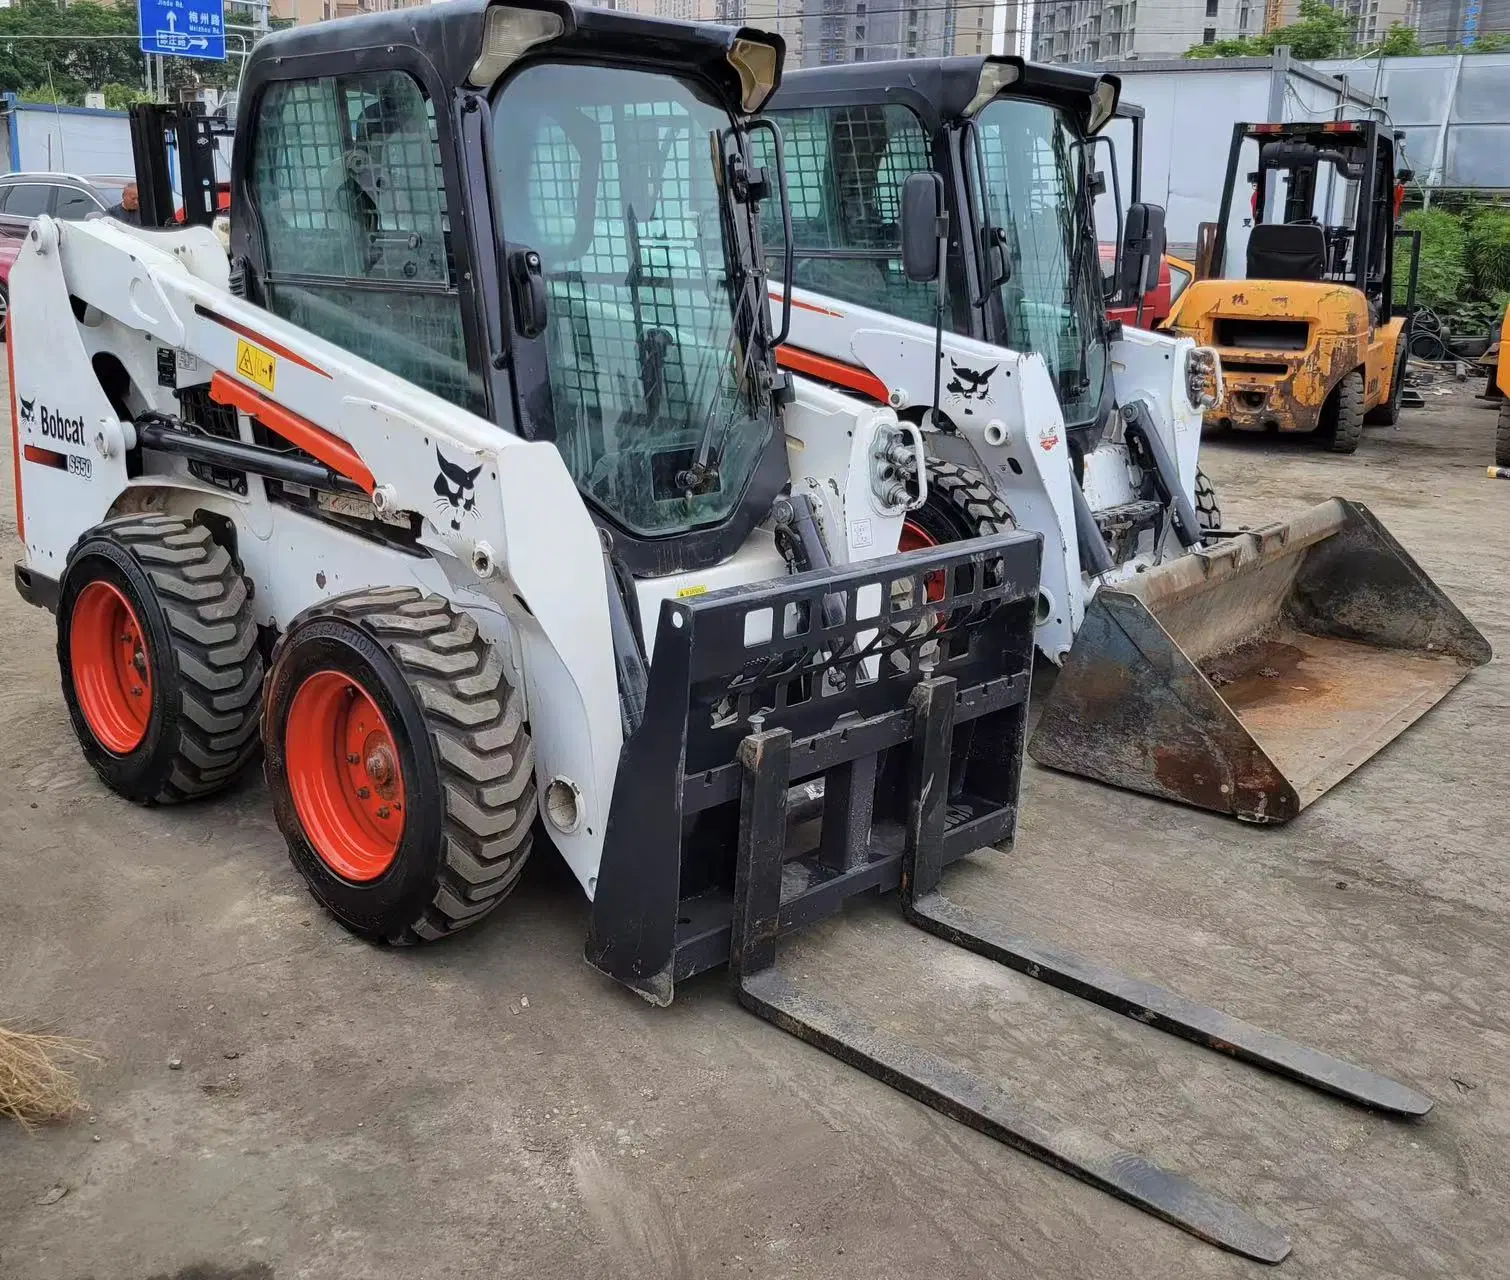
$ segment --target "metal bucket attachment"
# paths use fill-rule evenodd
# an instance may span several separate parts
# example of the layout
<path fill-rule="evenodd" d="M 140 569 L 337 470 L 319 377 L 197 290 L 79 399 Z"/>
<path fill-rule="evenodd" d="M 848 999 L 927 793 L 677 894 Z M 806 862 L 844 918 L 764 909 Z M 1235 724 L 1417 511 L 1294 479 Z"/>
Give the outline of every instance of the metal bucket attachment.
<path fill-rule="evenodd" d="M 1230 536 L 1130 580 L 1097 591 L 1028 746 L 1038 764 L 1261 823 L 1286 822 L 1396 737 L 1492 654 L 1488 642 L 1364 506 L 1334 497 L 1285 522 Z"/>

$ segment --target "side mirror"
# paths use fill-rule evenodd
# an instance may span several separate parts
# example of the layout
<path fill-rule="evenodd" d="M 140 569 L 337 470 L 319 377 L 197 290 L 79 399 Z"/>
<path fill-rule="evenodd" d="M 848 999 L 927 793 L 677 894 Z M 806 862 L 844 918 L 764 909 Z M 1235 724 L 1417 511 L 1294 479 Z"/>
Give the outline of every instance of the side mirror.
<path fill-rule="evenodd" d="M 902 190 L 901 225 L 902 265 L 906 278 L 915 282 L 926 283 L 936 281 L 941 274 L 940 243 L 945 237 L 942 179 L 936 172 L 915 172 L 905 179 Z"/>
<path fill-rule="evenodd" d="M 1166 247 L 1165 212 L 1163 207 L 1155 204 L 1133 203 L 1127 209 L 1119 286 L 1118 293 L 1125 299 L 1141 298 L 1158 288 L 1162 261 Z"/>

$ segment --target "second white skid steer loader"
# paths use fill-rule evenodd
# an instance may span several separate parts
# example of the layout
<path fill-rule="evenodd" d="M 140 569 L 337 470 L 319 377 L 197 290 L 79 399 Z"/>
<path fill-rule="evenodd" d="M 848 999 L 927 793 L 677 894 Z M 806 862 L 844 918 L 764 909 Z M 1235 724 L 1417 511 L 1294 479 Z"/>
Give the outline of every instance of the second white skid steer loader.
<path fill-rule="evenodd" d="M 903 546 L 926 546 L 1015 526 L 1045 537 L 1036 642 L 1059 672 L 1028 747 L 1039 763 L 1257 822 L 1285 822 L 1380 749 L 1490 656 L 1483 637 L 1363 507 L 1338 500 L 1249 534 L 1223 532 L 1213 490 L 1198 470 L 1202 414 L 1221 394 L 1216 354 L 1189 339 L 1108 323 L 1093 204 L 1104 183 L 1092 157 L 1118 101 L 1118 78 L 1011 58 L 971 57 L 812 67 L 790 74 L 767 109 L 786 137 L 796 264 L 791 297 L 772 300 L 792 316 L 783 365 L 893 409 L 925 431 L 929 494 L 907 520 Z M 1114 293 L 1139 299 L 1156 285 L 1164 246 L 1162 209 L 1129 205 Z"/>
<path fill-rule="evenodd" d="M 757 204 L 779 196 L 779 174 L 751 164 L 751 120 L 779 78 L 781 41 L 754 31 L 670 23 L 560 3 L 453 2 L 276 32 L 247 59 L 232 168 L 231 261 L 205 226 L 166 231 L 38 218 L 11 272 L 11 387 L 23 596 L 55 613 L 63 693 L 84 754 L 106 785 L 138 802 L 170 804 L 220 791 L 264 749 L 267 784 L 295 866 L 330 914 L 362 937 L 403 944 L 441 938 L 491 915 L 518 881 L 537 824 L 592 900 L 588 962 L 660 1006 L 689 978 L 728 962 L 747 1008 L 919 1100 L 1225 1248 L 1275 1263 L 1289 1241 L 1227 1200 L 1057 1119 L 796 985 L 775 965 L 778 939 L 864 893 L 897 890 L 910 922 L 1157 1026 L 1374 1109 L 1415 1117 L 1432 1105 L 1416 1091 L 974 918 L 939 893 L 945 867 L 1015 834 L 1038 580 L 1039 538 L 1012 532 L 894 555 L 907 507 L 921 496 L 890 473 L 917 445 L 892 413 L 781 374 L 765 301 Z"/>

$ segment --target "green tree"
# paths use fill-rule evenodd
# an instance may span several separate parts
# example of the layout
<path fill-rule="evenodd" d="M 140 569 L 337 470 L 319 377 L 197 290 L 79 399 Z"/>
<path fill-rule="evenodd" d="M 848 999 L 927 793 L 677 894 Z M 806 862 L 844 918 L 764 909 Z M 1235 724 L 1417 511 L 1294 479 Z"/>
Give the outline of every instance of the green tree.
<path fill-rule="evenodd" d="M 1467 236 L 1462 219 L 1449 211 L 1434 208 L 1412 210 L 1404 215 L 1402 221 L 1405 228 L 1422 232 L 1418 294 L 1420 301 L 1434 308 L 1450 307 L 1459 300 L 1468 282 L 1467 251 Z"/>
<path fill-rule="evenodd" d="M 1390 25 L 1380 46 L 1379 51 L 1383 56 L 1420 56 L 1423 52 L 1417 31 L 1412 27 L 1400 22 L 1395 22 Z"/>
<path fill-rule="evenodd" d="M 106 91 L 108 105 L 129 104 L 129 96 L 145 83 L 145 60 L 139 49 L 135 6 L 79 0 L 64 7 L 52 0 L 22 0 L 0 10 L 0 91 L 16 91 L 24 100 L 81 104 L 86 91 Z M 170 57 L 164 63 L 169 90 L 202 85 L 225 88 L 235 85 L 240 59 L 219 62 Z"/>
<path fill-rule="evenodd" d="M 1305 61 L 1337 57 L 1352 50 L 1355 19 L 1340 8 L 1334 8 L 1324 0 L 1300 0 L 1297 21 L 1268 33 L 1242 39 L 1220 41 L 1210 45 L 1195 45 L 1184 56 L 1191 59 L 1201 59 L 1242 56 L 1266 56 L 1282 45 L 1289 46 L 1294 57 Z"/>

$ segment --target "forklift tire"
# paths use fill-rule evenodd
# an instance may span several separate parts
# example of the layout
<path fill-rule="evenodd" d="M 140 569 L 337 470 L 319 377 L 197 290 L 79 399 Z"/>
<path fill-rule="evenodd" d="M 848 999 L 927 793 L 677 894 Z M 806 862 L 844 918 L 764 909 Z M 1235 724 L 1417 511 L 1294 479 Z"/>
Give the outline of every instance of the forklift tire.
<path fill-rule="evenodd" d="M 515 888 L 529 854 L 537 803 L 532 744 L 523 723 L 523 699 L 506 679 L 503 653 L 480 637 L 474 620 L 442 598 L 408 586 L 359 591 L 318 604 L 294 619 L 274 652 L 263 716 L 265 770 L 276 818 L 294 863 L 315 898 L 348 930 L 371 941 L 400 945 L 440 939 L 483 919 Z"/>
<path fill-rule="evenodd" d="M 1222 515 L 1217 494 L 1214 486 L 1204 471 L 1198 469 L 1195 484 L 1195 505 L 1198 524 L 1203 533 L 1220 529 L 1222 525 Z"/>
<path fill-rule="evenodd" d="M 140 804 L 175 803 L 223 790 L 255 759 L 263 665 L 248 585 L 231 556 L 203 524 L 171 515 L 135 515 L 108 521 L 88 531 L 72 549 L 60 587 L 57 648 L 65 701 L 86 758 L 110 789 Z"/>
<path fill-rule="evenodd" d="M 1016 523 L 1010 510 L 991 488 L 985 477 L 976 470 L 929 457 L 927 464 L 927 495 L 923 507 L 906 515 L 898 549 L 904 552 L 1016 529 Z"/>
<path fill-rule="evenodd" d="M 1364 376 L 1362 370 L 1355 370 L 1344 377 L 1323 407 L 1322 424 L 1329 449 L 1334 453 L 1353 454 L 1361 441 L 1364 422 Z"/>
<path fill-rule="evenodd" d="M 1408 355 L 1408 351 L 1402 342 L 1402 349 L 1394 371 L 1389 397 L 1384 401 L 1366 414 L 1364 420 L 1366 425 L 1392 426 L 1397 424 L 1400 417 L 1401 405 Z"/>
<path fill-rule="evenodd" d="M 1498 415 L 1496 437 L 1495 459 L 1497 466 L 1510 468 L 1510 397 L 1501 404 Z"/>

